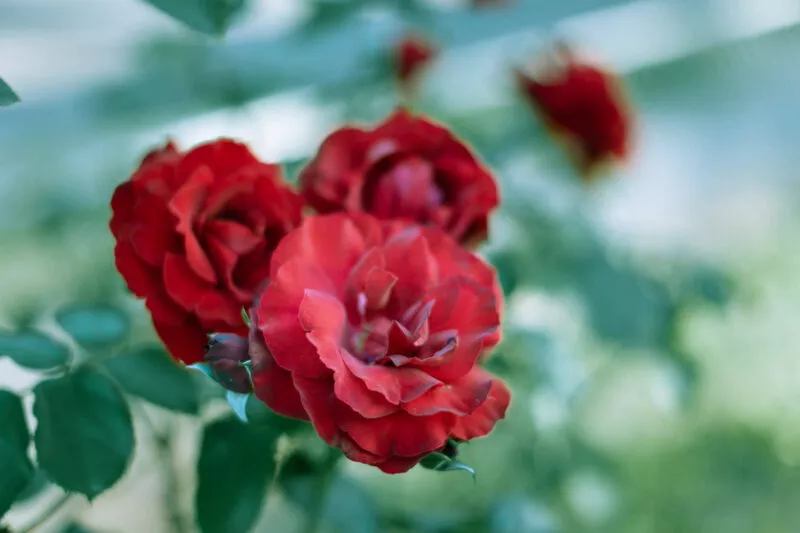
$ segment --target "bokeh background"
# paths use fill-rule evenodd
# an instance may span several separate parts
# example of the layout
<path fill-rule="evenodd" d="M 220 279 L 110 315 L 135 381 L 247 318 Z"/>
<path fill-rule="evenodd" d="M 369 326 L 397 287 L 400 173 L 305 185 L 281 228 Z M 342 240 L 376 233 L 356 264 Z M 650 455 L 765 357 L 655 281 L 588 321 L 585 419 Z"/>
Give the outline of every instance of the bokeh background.
<path fill-rule="evenodd" d="M 6 329 L 32 323 L 44 326 L 56 307 L 108 301 L 131 315 L 134 343 L 155 340 L 142 304 L 126 294 L 113 265 L 108 202 L 115 185 L 126 179 L 146 151 L 172 137 L 183 147 L 224 135 L 244 140 L 265 160 L 283 162 L 290 179 L 327 133 L 345 121 L 377 121 L 398 103 L 389 50 L 406 29 L 417 29 L 442 46 L 442 54 L 425 76 L 414 108 L 452 126 L 493 167 L 500 181 L 505 202 L 493 221 L 490 242 L 480 251 L 497 266 L 507 295 L 505 339 L 488 365 L 511 384 L 515 399 L 507 417 L 490 436 L 463 447 L 462 461 L 478 470 L 476 485 L 465 472 L 435 472 L 418 468 L 403 476 L 387 476 L 365 465 L 345 464 L 322 511 L 323 531 L 367 533 L 795 533 L 800 530 L 800 304 L 800 210 L 800 68 L 800 4 L 795 0 L 511 0 L 478 10 L 456 0 L 372 0 L 368 1 L 254 0 L 245 3 L 224 39 L 197 33 L 140 0 L 6 0 L 0 4 L 0 74 L 23 101 L 0 111 L 0 322 Z M 636 109 L 637 135 L 632 161 L 587 187 L 514 90 L 511 68 L 534 57 L 554 37 L 563 38 L 622 75 Z M 73 496 L 34 532 L 191 533 L 201 423 L 229 409 L 214 397 L 199 416 L 179 415 L 148 405 L 135 412 L 138 450 L 122 482 L 90 504 Z M 299 533 L 307 510 L 287 487 L 270 490 L 256 532 Z M 13 532 L 32 522 L 63 495 L 43 481 L 5 519 Z M 42 377 L 0 357 L 0 387 L 25 393 Z M 168 448 L 152 436 L 173 429 Z"/>

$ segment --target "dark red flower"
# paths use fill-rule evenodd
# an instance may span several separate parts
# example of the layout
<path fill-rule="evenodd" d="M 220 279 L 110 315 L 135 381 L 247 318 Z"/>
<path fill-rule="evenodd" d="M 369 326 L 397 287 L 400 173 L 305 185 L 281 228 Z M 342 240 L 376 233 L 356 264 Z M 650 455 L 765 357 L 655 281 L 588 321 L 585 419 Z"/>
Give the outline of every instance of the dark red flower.
<path fill-rule="evenodd" d="M 117 267 L 132 292 L 145 300 L 157 332 L 173 356 L 189 364 L 202 361 L 208 332 L 248 333 L 240 314 L 242 306 L 250 306 L 255 293 L 266 281 L 270 256 L 281 238 L 301 222 L 302 199 L 282 183 L 279 167 L 262 163 L 255 158 L 245 145 L 228 140 L 217 140 L 181 154 L 172 143 L 147 155 L 131 178 L 116 189 L 111 201 L 113 215 L 109 226 L 116 240 L 115 255 Z"/>
<path fill-rule="evenodd" d="M 315 157 L 302 172 L 300 178 L 303 194 L 310 205 L 322 213 L 339 211 L 366 212 L 382 219 L 398 218 L 440 227 L 462 243 L 472 243 L 486 238 L 489 213 L 499 204 L 499 194 L 494 178 L 465 145 L 446 129 L 422 117 L 414 117 L 401 108 L 373 130 L 345 126 L 326 138 Z"/>
<path fill-rule="evenodd" d="M 438 51 L 434 45 L 421 36 L 416 34 L 409 34 L 400 40 L 396 46 L 395 51 L 395 59 L 398 79 L 402 90 L 410 97 L 415 92 L 417 83 L 421 73 L 430 62 L 438 55 Z"/>
<path fill-rule="evenodd" d="M 522 93 L 551 129 L 566 142 L 584 176 L 590 176 L 598 166 L 613 160 L 621 161 L 627 158 L 630 148 L 632 132 L 632 121 L 627 100 L 621 90 L 619 80 L 611 73 L 593 64 L 580 60 L 571 49 L 560 43 L 551 55 L 545 57 L 553 61 L 537 72 L 517 71 L 517 82 Z"/>
<path fill-rule="evenodd" d="M 449 439 L 468 440 L 488 434 L 507 409 L 511 395 L 503 382 L 480 368 L 476 363 L 500 340 L 499 294 L 495 272 L 486 264 L 439 229 L 377 219 L 365 214 L 308 217 L 301 227 L 285 237 L 272 257 L 270 282 L 252 314 L 251 351 L 255 395 L 280 415 L 310 420 L 321 437 L 352 460 L 376 466 L 388 473 L 406 472 L 430 452 L 444 450 Z"/>

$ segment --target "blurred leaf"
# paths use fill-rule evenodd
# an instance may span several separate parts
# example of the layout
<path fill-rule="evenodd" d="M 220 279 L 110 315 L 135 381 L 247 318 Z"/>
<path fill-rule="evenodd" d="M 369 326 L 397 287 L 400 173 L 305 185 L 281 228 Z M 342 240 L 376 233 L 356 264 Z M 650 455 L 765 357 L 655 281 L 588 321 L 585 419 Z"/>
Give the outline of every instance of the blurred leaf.
<path fill-rule="evenodd" d="M 37 370 L 44 370 L 64 365 L 68 362 L 70 355 L 68 348 L 40 332 L 30 329 L 25 329 L 14 332 L 6 331 L 0 331 L 0 354 L 8 355 L 17 364 L 24 367 Z"/>
<path fill-rule="evenodd" d="M 19 495 L 16 501 L 19 502 L 24 502 L 34 498 L 40 494 L 49 486 L 49 482 L 45 473 L 40 469 L 36 469 L 28 484 L 25 488 Z"/>
<path fill-rule="evenodd" d="M 7 106 L 19 102 L 20 100 L 18 96 L 4 80 L 0 77 L 0 107 Z"/>
<path fill-rule="evenodd" d="M 64 377 L 39 383 L 34 390 L 35 401 L 33 411 L 38 423 L 35 435 L 35 443 L 39 465 L 55 483 L 68 491 L 81 493 L 92 499 L 112 486 L 121 478 L 133 454 L 134 448 L 134 435 L 131 414 L 125 399 L 110 380 L 95 370 L 85 368 Z"/>
<path fill-rule="evenodd" d="M 421 460 L 420 464 L 423 468 L 431 470 L 443 472 L 450 471 L 457 471 L 459 470 L 467 472 L 471 474 L 474 481 L 476 478 L 476 473 L 474 469 L 442 453 L 435 452 L 428 455 Z"/>
<path fill-rule="evenodd" d="M 495 269 L 504 295 L 510 295 L 518 287 L 520 275 L 519 277 L 518 266 L 522 263 L 511 250 L 507 250 L 490 255 L 488 259 Z"/>
<path fill-rule="evenodd" d="M 576 289 L 582 294 L 586 301 L 592 326 L 600 337 L 627 347 L 660 347 L 668 344 L 672 321 L 674 318 L 674 309 L 667 289 L 629 266 L 619 266 L 612 264 L 604 254 L 598 253 L 578 262 L 574 271 Z"/>
<path fill-rule="evenodd" d="M 257 520 L 263 506 L 268 485 L 275 472 L 275 445 L 279 434 L 267 428 L 245 424 L 232 417 L 210 423 L 205 429 L 198 464 L 198 483 L 196 495 L 196 510 L 198 526 L 203 533 L 214 533 L 249 532 Z"/>
<path fill-rule="evenodd" d="M 216 35 L 222 35 L 226 32 L 235 16 L 244 7 L 244 0 L 144 0 L 144 1 L 196 31 L 207 34 Z"/>
<path fill-rule="evenodd" d="M 718 306 L 724 306 L 730 300 L 733 295 L 735 288 L 733 280 L 723 272 L 707 267 L 697 267 L 692 271 L 684 282 L 681 287 L 681 297 L 686 300 L 700 299 L 710 304 Z"/>
<path fill-rule="evenodd" d="M 167 409 L 192 414 L 197 413 L 199 406 L 197 386 L 192 373 L 168 356 L 164 350 L 154 347 L 144 347 L 121 353 L 104 361 L 104 366 L 125 391 Z"/>
<path fill-rule="evenodd" d="M 311 16 L 307 19 L 303 26 L 301 31 L 310 34 L 322 32 L 343 24 L 353 15 L 362 9 L 366 2 L 365 0 L 318 0 L 313 3 Z"/>
<path fill-rule="evenodd" d="M 110 306 L 99 306 L 95 307 L 72 307 L 60 310 L 56 313 L 55 318 L 59 324 L 78 344 L 87 348 L 96 348 L 109 346 L 121 341 L 128 334 L 130 327 L 129 319 L 121 310 Z"/>
<path fill-rule="evenodd" d="M 30 440 L 30 435 L 26 422 L 21 398 L 12 392 L 0 390 L 0 455 L 0 519 L 6 513 L 31 481 L 34 472 L 33 467 L 27 455 L 27 450 Z"/>

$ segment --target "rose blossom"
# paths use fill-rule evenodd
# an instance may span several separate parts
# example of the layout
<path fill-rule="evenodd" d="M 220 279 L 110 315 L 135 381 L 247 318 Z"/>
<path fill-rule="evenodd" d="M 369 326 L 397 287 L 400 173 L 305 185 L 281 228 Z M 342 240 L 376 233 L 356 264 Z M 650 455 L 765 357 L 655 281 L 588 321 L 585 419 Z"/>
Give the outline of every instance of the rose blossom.
<path fill-rule="evenodd" d="M 357 212 L 364 211 L 382 219 L 400 218 L 440 227 L 461 243 L 473 243 L 486 238 L 489 214 L 499 204 L 499 194 L 494 178 L 465 145 L 446 129 L 422 117 L 415 117 L 401 108 L 374 129 L 346 127 L 337 130 L 327 137 L 314 158 L 300 174 L 302 193 L 310 205 L 322 213 L 341 211 Z"/>
<path fill-rule="evenodd" d="M 229 140 L 216 140 L 182 154 L 172 143 L 147 155 L 131 178 L 116 189 L 111 202 L 113 216 L 109 225 L 116 240 L 115 255 L 116 265 L 131 291 L 145 300 L 157 332 L 173 356 L 189 364 L 202 361 L 208 332 L 247 333 L 241 317 L 242 306 L 250 306 L 255 293 L 266 281 L 270 256 L 281 237 L 301 222 L 302 199 L 283 184 L 279 167 L 262 163 L 254 157 L 245 145 Z"/>
<path fill-rule="evenodd" d="M 526 99 L 555 133 L 567 142 L 582 173 L 588 178 L 597 167 L 612 160 L 625 160 L 629 153 L 632 134 L 632 121 L 627 100 L 621 90 L 619 80 L 609 72 L 596 65 L 580 59 L 570 48 L 559 43 L 554 51 L 542 57 L 551 62 L 542 68 L 518 70 L 516 74 L 519 88 Z"/>
<path fill-rule="evenodd" d="M 439 229 L 394 221 L 381 221 L 367 214 L 337 214 L 307 218 L 301 227 L 286 235 L 272 257 L 270 282 L 251 313 L 250 351 L 255 395 L 281 415 L 310 420 L 321 437 L 330 445 L 340 448 L 349 459 L 376 466 L 388 473 L 406 472 L 429 453 L 444 449 L 450 438 L 463 441 L 488 434 L 507 409 L 511 395 L 503 382 L 480 368 L 477 363 L 499 340 L 501 298 L 494 270 Z"/>
<path fill-rule="evenodd" d="M 427 40 L 421 36 L 416 34 L 409 34 L 402 38 L 396 46 L 394 53 L 398 79 L 402 90 L 409 96 L 413 96 L 419 77 L 422 72 L 438 54 L 437 49 Z"/>

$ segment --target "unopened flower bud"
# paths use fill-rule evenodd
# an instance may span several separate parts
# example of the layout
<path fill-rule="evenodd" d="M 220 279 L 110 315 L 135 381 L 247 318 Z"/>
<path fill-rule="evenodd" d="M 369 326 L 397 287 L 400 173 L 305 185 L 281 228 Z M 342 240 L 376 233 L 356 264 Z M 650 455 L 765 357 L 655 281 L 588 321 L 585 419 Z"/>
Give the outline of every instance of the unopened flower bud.
<path fill-rule="evenodd" d="M 251 388 L 250 377 L 247 370 L 242 364 L 249 359 L 248 348 L 248 339 L 234 334 L 213 334 L 209 340 L 206 350 L 205 361 L 211 368 L 214 379 L 226 389 L 234 392 L 245 393 L 250 392 Z"/>

